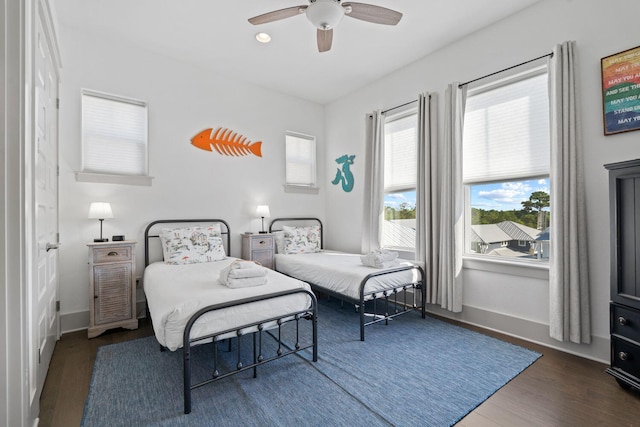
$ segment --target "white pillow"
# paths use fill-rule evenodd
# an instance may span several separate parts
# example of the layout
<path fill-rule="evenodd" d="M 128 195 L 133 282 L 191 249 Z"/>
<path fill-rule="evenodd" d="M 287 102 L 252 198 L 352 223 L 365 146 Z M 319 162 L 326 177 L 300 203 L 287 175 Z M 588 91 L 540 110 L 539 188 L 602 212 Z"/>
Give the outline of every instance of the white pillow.
<path fill-rule="evenodd" d="M 162 244 L 164 260 L 166 264 L 186 264 L 208 262 L 225 259 L 226 256 L 221 235 L 221 229 L 219 224 L 206 227 L 198 227 L 167 229 L 162 229 L 160 236 Z"/>
<path fill-rule="evenodd" d="M 315 226 L 297 227 L 283 226 L 284 238 L 284 248 L 283 253 L 288 254 L 310 253 L 319 252 L 321 251 L 321 247 L 320 226 Z"/>
<path fill-rule="evenodd" d="M 276 248 L 276 253 L 283 254 L 284 252 L 284 231 L 275 231 L 277 232 L 273 232 L 275 238 Z"/>

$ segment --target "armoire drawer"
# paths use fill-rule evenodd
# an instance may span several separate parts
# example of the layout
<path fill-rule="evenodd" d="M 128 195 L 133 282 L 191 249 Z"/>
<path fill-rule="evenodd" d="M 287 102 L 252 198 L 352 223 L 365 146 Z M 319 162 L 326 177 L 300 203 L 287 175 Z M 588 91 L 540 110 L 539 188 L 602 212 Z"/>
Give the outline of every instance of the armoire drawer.
<path fill-rule="evenodd" d="M 616 304 L 611 304 L 611 333 L 617 335 L 624 337 L 640 345 L 640 311 L 638 310 Z"/>
<path fill-rule="evenodd" d="M 636 381 L 640 382 L 640 346 L 634 344 L 616 336 L 611 336 L 611 348 L 612 352 L 611 359 L 611 364 L 612 368 L 618 368 L 626 372 L 627 374 L 635 377 Z"/>

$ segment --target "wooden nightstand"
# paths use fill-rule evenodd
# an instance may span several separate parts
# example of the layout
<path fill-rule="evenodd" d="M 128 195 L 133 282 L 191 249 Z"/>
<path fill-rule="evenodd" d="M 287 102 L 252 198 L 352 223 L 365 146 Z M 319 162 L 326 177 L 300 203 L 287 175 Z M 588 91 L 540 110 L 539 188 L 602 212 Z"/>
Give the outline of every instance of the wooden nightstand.
<path fill-rule="evenodd" d="M 250 260 L 258 262 L 265 267 L 272 269 L 274 268 L 275 240 L 275 236 L 272 234 L 245 234 L 242 235 L 242 250 L 241 257 L 246 260 Z"/>
<path fill-rule="evenodd" d="M 136 241 L 123 241 L 118 242 L 94 243 L 88 244 L 89 250 L 90 304 L 90 321 L 88 331 L 88 337 L 93 338 L 112 328 L 121 327 L 129 329 L 136 329 L 138 325 L 136 310 L 135 247 Z"/>

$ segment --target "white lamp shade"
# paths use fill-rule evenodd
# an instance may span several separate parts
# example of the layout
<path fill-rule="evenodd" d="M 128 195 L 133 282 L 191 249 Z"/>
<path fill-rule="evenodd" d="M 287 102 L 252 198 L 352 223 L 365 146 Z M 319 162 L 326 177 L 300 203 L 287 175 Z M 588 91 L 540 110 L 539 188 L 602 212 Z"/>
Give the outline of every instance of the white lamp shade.
<path fill-rule="evenodd" d="M 110 203 L 102 202 L 93 202 L 90 206 L 88 218 L 91 219 L 102 219 L 113 218 L 113 214 L 111 208 Z"/>
<path fill-rule="evenodd" d="M 323 30 L 333 29 L 340 21 L 344 15 L 345 12 L 343 7 L 334 0 L 316 0 L 307 7 L 306 11 L 306 15 L 309 21 L 316 27 Z"/>
<path fill-rule="evenodd" d="M 256 215 L 259 217 L 269 218 L 270 217 L 270 213 L 269 206 L 267 205 L 259 205 L 257 206 Z"/>

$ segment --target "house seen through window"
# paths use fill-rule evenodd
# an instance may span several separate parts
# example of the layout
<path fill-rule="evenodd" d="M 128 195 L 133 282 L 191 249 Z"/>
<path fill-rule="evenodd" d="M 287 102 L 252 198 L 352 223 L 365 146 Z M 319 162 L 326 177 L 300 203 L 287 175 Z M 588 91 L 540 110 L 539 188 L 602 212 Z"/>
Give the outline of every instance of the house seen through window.
<path fill-rule="evenodd" d="M 415 252 L 416 244 L 416 197 L 417 175 L 417 112 L 415 108 L 384 117 L 384 218 L 382 226 L 381 246 L 385 248 Z"/>
<path fill-rule="evenodd" d="M 466 193 L 465 253 L 481 256 L 488 256 L 512 259 L 549 261 L 550 195 L 549 173 L 550 169 L 549 107 L 546 65 L 506 78 L 469 89 L 465 107 L 463 138 L 463 181 Z"/>

